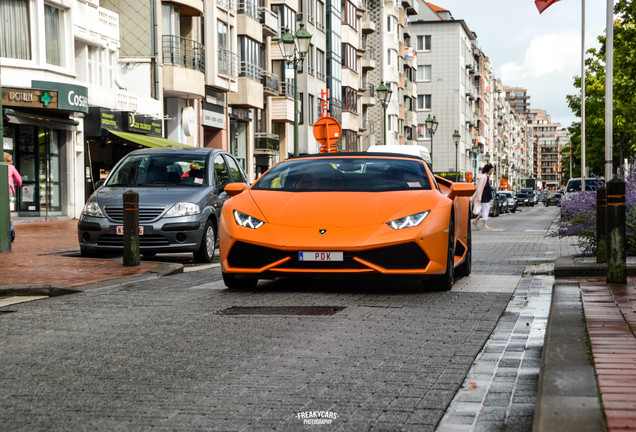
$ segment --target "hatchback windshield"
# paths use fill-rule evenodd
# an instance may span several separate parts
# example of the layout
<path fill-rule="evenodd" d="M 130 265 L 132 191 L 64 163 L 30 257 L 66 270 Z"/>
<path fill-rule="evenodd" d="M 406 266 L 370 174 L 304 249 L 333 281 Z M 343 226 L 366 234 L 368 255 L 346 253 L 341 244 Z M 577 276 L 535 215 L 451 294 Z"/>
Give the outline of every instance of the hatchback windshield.
<path fill-rule="evenodd" d="M 368 158 L 320 158 L 318 159 L 291 160 L 279 164 L 262 176 L 254 186 L 253 190 L 308 191 L 353 191 L 374 192 L 404 190 L 428 190 L 432 187 L 422 161 L 412 160 Z"/>
<path fill-rule="evenodd" d="M 189 153 L 164 153 L 162 154 L 141 154 L 129 156 L 119 165 L 106 182 L 106 186 L 163 186 L 170 185 L 194 187 L 200 187 L 207 185 L 206 178 L 206 156 Z"/>

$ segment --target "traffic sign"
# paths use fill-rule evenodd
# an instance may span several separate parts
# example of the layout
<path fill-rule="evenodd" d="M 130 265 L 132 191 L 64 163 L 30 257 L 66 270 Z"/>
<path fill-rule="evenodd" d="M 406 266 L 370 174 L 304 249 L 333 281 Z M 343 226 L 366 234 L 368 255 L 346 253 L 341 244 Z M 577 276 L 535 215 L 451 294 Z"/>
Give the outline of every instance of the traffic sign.
<path fill-rule="evenodd" d="M 342 129 L 340 123 L 332 117 L 322 117 L 315 122 L 313 129 L 313 133 L 316 140 L 321 144 L 320 151 L 321 153 L 332 152 L 337 152 L 338 150 L 335 144 L 340 140 Z"/>

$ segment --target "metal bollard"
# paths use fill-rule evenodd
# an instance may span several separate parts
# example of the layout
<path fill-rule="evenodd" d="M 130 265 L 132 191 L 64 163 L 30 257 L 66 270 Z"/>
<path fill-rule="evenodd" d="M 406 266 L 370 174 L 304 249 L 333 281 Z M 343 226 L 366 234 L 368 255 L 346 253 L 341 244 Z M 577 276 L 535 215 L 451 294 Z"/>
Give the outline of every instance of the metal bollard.
<path fill-rule="evenodd" d="M 606 183 L 607 189 L 607 283 L 626 283 L 627 276 L 626 271 L 626 219 L 625 196 L 626 185 L 624 181 L 617 179 L 612 179 Z"/>
<path fill-rule="evenodd" d="M 596 263 L 607 263 L 607 224 L 606 226 L 607 212 L 606 199 L 607 195 L 605 185 L 596 190 L 596 198 L 597 206 L 596 215 L 597 219 L 596 228 L 596 236 L 597 246 Z"/>
<path fill-rule="evenodd" d="M 123 266 L 140 266 L 139 233 L 139 195 L 136 191 L 129 190 L 123 194 Z"/>
<path fill-rule="evenodd" d="M 10 202 L 8 180 L 8 166 L 5 162 L 0 162 L 0 252 L 11 252 L 10 220 Z"/>

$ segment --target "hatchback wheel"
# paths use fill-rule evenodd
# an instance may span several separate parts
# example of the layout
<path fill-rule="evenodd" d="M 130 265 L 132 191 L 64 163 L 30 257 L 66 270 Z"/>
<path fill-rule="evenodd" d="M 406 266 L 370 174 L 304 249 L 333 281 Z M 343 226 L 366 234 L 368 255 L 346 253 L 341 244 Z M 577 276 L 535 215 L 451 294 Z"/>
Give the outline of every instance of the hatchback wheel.
<path fill-rule="evenodd" d="M 210 263 L 213 261 L 215 250 L 216 235 L 214 227 L 211 221 L 209 219 L 206 223 L 203 234 L 203 236 L 199 250 L 193 253 L 194 259 L 196 262 L 203 263 Z"/>

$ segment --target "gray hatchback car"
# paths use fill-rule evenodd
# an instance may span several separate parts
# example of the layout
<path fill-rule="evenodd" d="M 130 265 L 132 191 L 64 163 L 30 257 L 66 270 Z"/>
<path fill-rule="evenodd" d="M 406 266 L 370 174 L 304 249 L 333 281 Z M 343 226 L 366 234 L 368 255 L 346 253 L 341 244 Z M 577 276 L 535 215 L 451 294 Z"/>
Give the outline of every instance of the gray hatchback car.
<path fill-rule="evenodd" d="M 102 186 L 97 189 L 88 200 L 82 212 L 78 225 L 79 244 L 82 255 L 94 256 L 109 252 L 123 252 L 123 193 L 132 189 L 139 193 L 140 252 L 145 256 L 153 256 L 158 253 L 193 252 L 196 262 L 212 262 L 218 242 L 218 225 L 223 203 L 229 198 L 224 191 L 226 184 L 234 182 L 247 183 L 247 178 L 238 161 L 230 154 L 222 150 L 203 148 L 154 148 L 133 151 L 117 163 Z"/>

